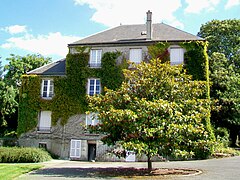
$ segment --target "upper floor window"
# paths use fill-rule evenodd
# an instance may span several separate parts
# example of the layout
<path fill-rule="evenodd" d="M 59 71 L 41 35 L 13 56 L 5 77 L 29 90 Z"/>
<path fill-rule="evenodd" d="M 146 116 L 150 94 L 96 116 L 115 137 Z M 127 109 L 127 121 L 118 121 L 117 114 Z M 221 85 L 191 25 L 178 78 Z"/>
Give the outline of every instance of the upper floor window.
<path fill-rule="evenodd" d="M 40 111 L 39 116 L 38 130 L 41 131 L 50 131 L 51 129 L 51 116 L 52 112 L 50 111 Z"/>
<path fill-rule="evenodd" d="M 46 98 L 52 98 L 54 94 L 53 90 L 54 92 L 54 89 L 53 80 L 49 79 L 43 79 L 42 81 L 41 96 L 41 97 Z"/>
<path fill-rule="evenodd" d="M 142 59 L 142 49 L 130 49 L 130 53 L 129 58 L 130 61 L 136 63 L 137 64 L 141 63 Z"/>
<path fill-rule="evenodd" d="M 102 50 L 92 50 L 90 51 L 90 55 L 89 66 L 92 67 L 101 67 Z"/>
<path fill-rule="evenodd" d="M 174 48 L 170 48 L 170 64 L 173 65 L 183 64 L 184 62 L 184 49 L 179 47 L 172 47 Z"/>
<path fill-rule="evenodd" d="M 88 89 L 87 94 L 93 96 L 95 94 L 100 94 L 101 90 L 101 86 L 100 79 L 88 79 Z"/>
<path fill-rule="evenodd" d="M 98 118 L 97 113 L 95 113 L 91 112 L 91 113 L 86 115 L 86 124 L 87 126 L 90 125 L 94 126 L 98 124 L 99 122 Z"/>

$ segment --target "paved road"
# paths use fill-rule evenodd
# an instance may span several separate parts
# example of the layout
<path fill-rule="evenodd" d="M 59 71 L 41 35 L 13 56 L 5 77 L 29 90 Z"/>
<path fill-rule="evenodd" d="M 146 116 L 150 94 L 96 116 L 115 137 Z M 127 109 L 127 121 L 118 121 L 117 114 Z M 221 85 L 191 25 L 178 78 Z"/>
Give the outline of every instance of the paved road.
<path fill-rule="evenodd" d="M 91 172 L 94 172 L 94 168 L 108 168 L 125 167 L 146 168 L 148 163 L 142 162 L 136 162 L 132 163 L 126 162 L 86 162 L 72 161 L 58 160 L 54 160 L 49 162 L 44 163 L 45 167 L 44 168 L 19 177 L 18 180 L 39 180 L 74 179 L 85 179 L 83 180 L 92 179 L 105 179 L 99 176 L 100 177 L 93 176 Z M 201 174 L 193 176 L 180 176 L 162 177 L 159 179 L 184 180 L 216 180 L 240 180 L 240 157 L 233 157 L 229 158 L 192 161 L 186 161 L 164 162 L 154 162 L 153 165 L 154 168 L 190 168 L 203 170 Z M 116 177 L 115 179 L 120 179 Z"/>

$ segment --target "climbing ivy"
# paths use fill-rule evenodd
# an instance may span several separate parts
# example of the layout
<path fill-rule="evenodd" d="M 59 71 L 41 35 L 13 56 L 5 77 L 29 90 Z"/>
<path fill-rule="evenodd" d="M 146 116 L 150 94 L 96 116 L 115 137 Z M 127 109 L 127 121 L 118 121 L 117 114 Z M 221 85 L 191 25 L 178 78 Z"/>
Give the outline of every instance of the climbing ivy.
<path fill-rule="evenodd" d="M 43 77 L 35 75 L 24 75 L 22 78 L 22 85 L 20 91 L 20 100 L 18 126 L 18 135 L 27 132 L 32 129 L 36 127 L 38 122 L 38 114 L 40 110 L 47 110 L 52 111 L 52 124 L 55 125 L 60 120 L 61 125 L 66 124 L 69 117 L 75 114 L 82 114 L 87 111 L 86 92 L 87 80 L 89 77 L 93 77 L 100 78 L 101 80 L 102 87 L 106 87 L 110 89 L 115 89 L 120 86 L 123 79 L 122 69 L 125 67 L 121 64 L 117 65 L 117 60 L 121 53 L 119 52 L 108 52 L 103 55 L 102 60 L 102 68 L 88 68 L 89 52 L 79 51 L 79 53 L 73 54 L 68 54 L 66 57 L 66 76 L 62 77 L 55 77 L 51 76 L 47 77 L 44 76 L 44 78 L 49 78 L 53 79 L 54 83 L 54 97 L 50 100 L 43 99 L 40 95 L 41 91 L 41 82 Z"/>
<path fill-rule="evenodd" d="M 48 76 L 54 80 L 54 97 L 50 100 L 43 99 L 40 97 L 40 93 L 42 77 L 35 75 L 26 75 L 22 77 L 22 85 L 20 91 L 19 116 L 18 121 L 18 135 L 29 131 L 36 127 L 38 122 L 38 114 L 40 110 L 47 110 L 52 111 L 52 124 L 55 125 L 59 120 L 62 125 L 66 124 L 69 117 L 75 114 L 84 114 L 87 110 L 86 93 L 87 79 L 90 77 L 100 78 L 102 87 L 115 90 L 120 86 L 124 78 L 122 70 L 128 66 L 124 60 L 119 65 L 117 61 L 121 54 L 120 52 L 105 52 L 102 58 L 102 68 L 88 68 L 89 52 L 86 47 L 81 48 L 77 49 L 78 53 L 74 54 L 69 53 L 66 57 L 66 76 L 59 77 Z M 206 52 L 207 42 L 203 41 L 192 41 L 188 42 L 183 42 L 178 44 L 188 51 L 184 54 L 185 59 L 185 63 L 184 67 L 188 74 L 192 75 L 194 80 L 205 80 L 209 81 L 208 76 L 208 58 Z M 167 42 L 160 42 L 148 47 L 149 55 L 153 58 L 160 58 L 164 62 L 170 61 L 168 49 L 171 44 Z M 209 98 L 209 88 L 207 95 Z"/>

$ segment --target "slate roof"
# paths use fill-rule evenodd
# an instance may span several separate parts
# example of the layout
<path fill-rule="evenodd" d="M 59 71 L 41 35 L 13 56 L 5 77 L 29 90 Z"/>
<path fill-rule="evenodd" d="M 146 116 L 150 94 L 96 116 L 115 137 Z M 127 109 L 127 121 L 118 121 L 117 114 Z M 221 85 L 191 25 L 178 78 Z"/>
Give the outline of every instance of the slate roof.
<path fill-rule="evenodd" d="M 111 44 L 116 43 L 118 44 L 130 42 L 150 42 L 146 38 L 146 24 L 141 24 L 137 25 L 121 25 L 96 34 L 85 38 L 70 44 L 68 45 L 71 46 L 78 45 L 99 44 Z M 169 25 L 163 23 L 160 23 L 156 24 L 152 24 L 152 38 L 150 41 L 181 41 L 199 40 L 203 40 L 203 39 L 199 37 L 183 31 Z M 142 34 L 142 32 L 145 32 L 145 34 Z"/>
<path fill-rule="evenodd" d="M 180 41 L 203 40 L 205 40 L 199 37 L 183 31 L 163 23 L 157 24 L 152 24 L 152 39 L 147 41 L 146 36 L 146 24 L 134 25 L 121 25 L 117 27 L 109 29 L 91 36 L 85 38 L 70 44 L 68 46 L 84 45 L 105 44 L 121 44 L 134 43 L 132 42 L 139 43 L 165 41 L 173 42 Z M 51 63 L 31 71 L 26 74 L 47 75 L 65 75 L 66 59 L 62 59 Z"/>
<path fill-rule="evenodd" d="M 66 59 L 63 59 L 56 61 L 43 66 L 28 72 L 27 74 L 45 75 L 65 75 Z"/>

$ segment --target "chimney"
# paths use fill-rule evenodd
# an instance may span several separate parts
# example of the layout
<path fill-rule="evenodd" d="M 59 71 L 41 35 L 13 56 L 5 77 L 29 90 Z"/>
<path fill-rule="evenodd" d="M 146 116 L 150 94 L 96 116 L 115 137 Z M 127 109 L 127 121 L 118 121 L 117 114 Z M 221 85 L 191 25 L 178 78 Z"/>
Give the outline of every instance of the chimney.
<path fill-rule="evenodd" d="M 147 16 L 146 29 L 147 35 L 146 39 L 149 40 L 153 39 L 152 38 L 152 12 L 149 10 L 148 9 Z"/>

